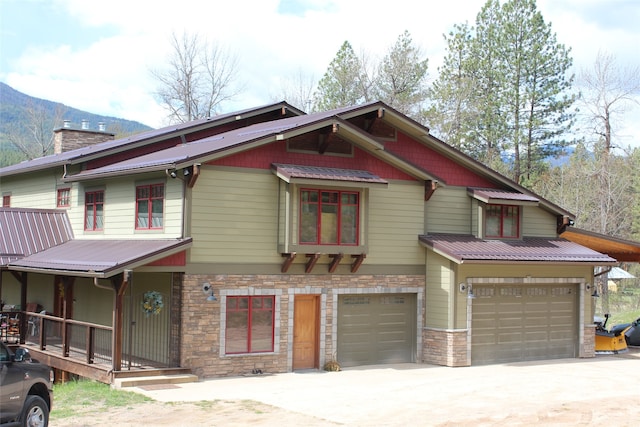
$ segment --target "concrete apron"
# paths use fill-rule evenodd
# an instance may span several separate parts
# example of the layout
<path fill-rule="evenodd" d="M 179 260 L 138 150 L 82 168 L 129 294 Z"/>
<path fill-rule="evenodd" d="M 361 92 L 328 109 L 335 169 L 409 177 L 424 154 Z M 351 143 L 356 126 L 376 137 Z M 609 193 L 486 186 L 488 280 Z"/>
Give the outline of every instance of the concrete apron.
<path fill-rule="evenodd" d="M 640 395 L 640 349 L 635 348 L 624 354 L 601 356 L 590 359 L 568 359 L 456 368 L 419 364 L 381 365 L 345 369 L 340 372 L 308 371 L 301 372 L 214 379 L 191 383 L 130 389 L 160 401 L 168 402 L 214 400 L 254 400 L 295 412 L 305 414 L 336 423 L 351 425 L 401 425 L 418 421 L 428 424 L 451 423 L 483 419 L 496 421 L 539 413 L 542 408 L 550 408 L 594 400 L 616 399 L 624 406 L 625 396 L 637 400 Z"/>

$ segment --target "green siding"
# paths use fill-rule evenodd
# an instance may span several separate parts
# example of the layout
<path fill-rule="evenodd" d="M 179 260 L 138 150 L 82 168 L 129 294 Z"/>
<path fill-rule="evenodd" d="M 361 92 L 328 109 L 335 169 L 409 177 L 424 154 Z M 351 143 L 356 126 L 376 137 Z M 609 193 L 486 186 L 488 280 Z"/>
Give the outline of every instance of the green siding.
<path fill-rule="evenodd" d="M 424 264 L 424 251 L 419 245 L 418 236 L 423 233 L 424 215 L 424 189 L 422 185 L 391 182 L 387 188 L 373 188 L 369 190 L 368 219 L 368 225 L 366 229 L 369 252 L 366 263 L 371 264 Z"/>
<path fill-rule="evenodd" d="M 425 231 L 428 233 L 440 233 L 471 234 L 471 222 L 470 218 L 471 210 L 471 197 L 468 196 L 466 188 L 460 187 L 444 187 L 436 190 L 430 199 L 425 204 L 426 213 L 425 220 Z"/>
<path fill-rule="evenodd" d="M 108 180 L 103 185 L 95 184 L 84 184 L 73 190 L 72 193 L 77 193 L 77 200 L 68 211 L 70 220 L 77 238 L 96 238 L 100 236 L 108 238 L 127 238 L 146 239 L 173 238 L 182 237 L 182 192 L 183 180 L 168 180 L 163 176 L 154 178 L 149 176 L 133 181 L 129 178 Z M 136 210 L 135 195 L 136 184 L 165 183 L 164 218 L 163 230 L 135 230 L 135 214 Z M 105 191 L 104 230 L 100 232 L 84 232 L 84 192 L 101 189 Z"/>
<path fill-rule="evenodd" d="M 194 236 L 194 245 L 191 251 L 191 261 L 196 263 L 200 262 L 217 263 L 270 263 L 281 262 L 281 257 L 277 250 L 277 207 L 278 177 L 266 171 L 256 171 L 203 168 L 200 177 L 192 195 L 192 236 Z"/>
<path fill-rule="evenodd" d="M 56 207 L 56 178 L 53 171 L 45 172 L 35 173 L 18 177 L 4 177 L 0 178 L 0 195 L 7 192 L 11 193 L 11 207 L 46 209 L 51 209 Z"/>
<path fill-rule="evenodd" d="M 523 207 L 522 226 L 522 232 L 523 236 L 550 237 L 556 237 L 556 230 L 557 226 L 556 221 L 556 217 L 550 213 L 538 207 L 528 206 Z"/>
<path fill-rule="evenodd" d="M 277 244 L 282 242 L 286 228 L 283 217 L 286 213 L 284 199 L 286 186 L 274 175 L 267 171 L 235 170 L 227 168 L 203 168 L 199 181 L 193 192 L 192 205 L 192 233 L 194 240 L 190 261 L 194 263 L 240 264 L 273 263 L 281 264 L 283 260 Z M 391 182 L 388 187 L 376 187 L 364 192 L 363 214 L 364 240 L 369 250 L 365 264 L 410 265 L 420 265 L 424 263 L 424 251 L 418 243 L 418 236 L 422 233 L 423 221 L 423 189 L 421 185 Z M 292 198 L 291 221 L 295 220 L 297 206 L 296 197 Z M 294 263 L 306 263 L 306 258 L 300 255 Z M 321 263 L 329 262 L 329 257 L 322 257 Z M 351 262 L 346 256 L 343 264 Z"/>
<path fill-rule="evenodd" d="M 426 290 L 425 297 L 426 301 L 425 322 L 426 327 L 446 329 L 450 327 L 451 308 L 451 293 L 455 291 L 453 283 L 454 273 L 451 268 L 451 264 L 449 260 L 431 251 L 427 251 L 426 264 Z"/>

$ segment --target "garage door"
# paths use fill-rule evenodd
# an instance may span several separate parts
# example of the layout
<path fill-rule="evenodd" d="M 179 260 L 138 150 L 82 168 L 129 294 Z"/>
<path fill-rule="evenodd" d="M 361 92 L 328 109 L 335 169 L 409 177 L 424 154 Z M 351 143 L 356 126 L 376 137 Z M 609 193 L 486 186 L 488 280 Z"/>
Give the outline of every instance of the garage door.
<path fill-rule="evenodd" d="M 370 295 L 341 295 L 338 300 L 338 319 L 337 358 L 341 365 L 346 367 L 364 365 L 414 362 L 416 350 L 416 294 L 372 294 Z"/>
<path fill-rule="evenodd" d="M 472 286 L 475 297 L 472 301 L 472 365 L 572 357 L 576 357 L 578 340 L 577 313 L 577 285 L 514 285 Z"/>

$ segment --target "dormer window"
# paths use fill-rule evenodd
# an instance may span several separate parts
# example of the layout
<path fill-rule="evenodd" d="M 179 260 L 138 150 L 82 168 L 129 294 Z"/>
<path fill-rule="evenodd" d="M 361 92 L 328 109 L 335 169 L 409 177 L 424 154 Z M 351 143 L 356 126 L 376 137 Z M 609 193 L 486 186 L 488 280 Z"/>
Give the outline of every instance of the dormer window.
<path fill-rule="evenodd" d="M 485 215 L 485 238 L 520 238 L 520 207 L 513 205 L 490 205 L 492 204 L 486 206 Z"/>
<path fill-rule="evenodd" d="M 301 244 L 322 245 L 358 245 L 359 205 L 359 192 L 348 191 L 302 189 L 300 195 L 301 204 L 300 219 L 300 236 L 299 240 Z"/>
<path fill-rule="evenodd" d="M 467 189 L 468 194 L 477 202 L 478 212 L 476 225 L 474 227 L 474 232 L 479 238 L 496 239 L 520 239 L 522 236 L 522 219 L 525 208 L 529 206 L 538 206 L 540 200 L 534 196 L 509 190 L 485 188 L 472 188 Z"/>
<path fill-rule="evenodd" d="M 387 187 L 387 181 L 369 171 L 300 165 L 272 164 L 272 172 L 281 179 L 281 187 L 279 193 L 279 232 L 278 249 L 280 253 L 360 255 L 367 253 L 368 230 L 366 221 L 369 201 L 369 189 L 375 187 Z"/>

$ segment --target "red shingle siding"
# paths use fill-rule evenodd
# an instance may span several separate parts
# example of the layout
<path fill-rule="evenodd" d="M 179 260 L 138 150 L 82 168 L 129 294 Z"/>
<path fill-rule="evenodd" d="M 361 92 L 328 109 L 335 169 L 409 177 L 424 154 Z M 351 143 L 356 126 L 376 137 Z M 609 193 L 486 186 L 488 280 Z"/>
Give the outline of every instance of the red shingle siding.
<path fill-rule="evenodd" d="M 337 168 L 365 170 L 385 179 L 408 180 L 415 180 L 411 176 L 374 157 L 359 149 L 355 148 L 353 157 L 345 157 L 292 152 L 287 151 L 285 141 L 281 141 L 208 163 L 212 165 L 264 169 L 270 169 L 273 162 L 310 166 Z"/>
<path fill-rule="evenodd" d="M 405 134 L 398 132 L 397 141 L 385 144 L 385 150 L 426 170 L 431 174 L 444 180 L 447 185 L 458 186 L 470 186 L 492 188 L 497 188 L 494 183 L 467 169 L 453 160 L 442 155 L 423 144 L 417 142 Z"/>

